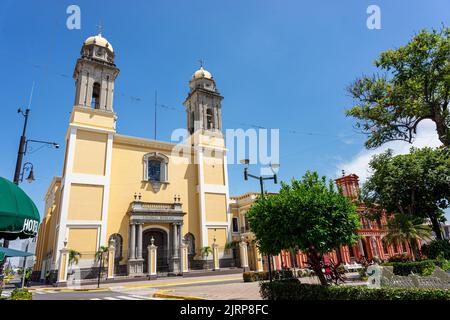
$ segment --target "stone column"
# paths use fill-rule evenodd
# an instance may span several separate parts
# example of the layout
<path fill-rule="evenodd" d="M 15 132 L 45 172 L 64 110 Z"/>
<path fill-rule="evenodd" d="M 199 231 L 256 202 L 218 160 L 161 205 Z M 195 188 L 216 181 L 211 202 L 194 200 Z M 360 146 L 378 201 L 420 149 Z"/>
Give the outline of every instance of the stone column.
<path fill-rule="evenodd" d="M 67 240 L 65 240 L 64 243 L 64 248 L 60 250 L 59 270 L 58 271 L 58 278 L 57 283 L 62 283 L 67 282 L 68 263 L 69 257 L 69 251 L 70 251 L 67 247 Z"/>
<path fill-rule="evenodd" d="M 188 245 L 186 240 L 183 240 L 181 243 L 180 247 L 181 255 L 181 259 L 182 273 L 186 273 L 189 272 L 189 268 L 188 263 L 189 265 L 188 252 Z"/>
<path fill-rule="evenodd" d="M 212 245 L 213 264 L 213 270 L 218 270 L 220 269 L 219 262 L 219 252 L 218 248 L 219 246 L 216 242 L 216 237 L 214 237 L 214 241 Z"/>
<path fill-rule="evenodd" d="M 379 259 L 379 249 L 375 239 L 375 237 L 371 236 L 370 238 L 372 249 L 373 254 L 373 258 L 375 258 Z"/>
<path fill-rule="evenodd" d="M 364 256 L 367 254 L 364 251 L 364 250 L 362 242 L 363 241 L 362 239 L 358 239 L 358 243 L 360 254 L 360 256 Z"/>
<path fill-rule="evenodd" d="M 182 256 L 181 251 L 180 249 L 183 243 L 182 232 L 182 224 L 178 224 L 178 246 L 177 251 L 180 258 L 181 260 Z"/>
<path fill-rule="evenodd" d="M 110 279 L 114 278 L 114 271 L 115 253 L 115 240 L 113 239 L 111 239 L 109 243 L 108 254 L 108 271 L 107 278 Z"/>
<path fill-rule="evenodd" d="M 142 223 L 138 223 L 140 224 L 137 224 L 137 229 L 138 227 L 137 234 L 137 259 L 142 259 Z"/>
<path fill-rule="evenodd" d="M 151 244 L 147 246 L 148 254 L 148 263 L 147 261 L 148 269 L 148 274 L 150 278 L 156 278 L 157 276 L 157 246 L 154 245 L 154 239 L 152 236 L 151 240 Z"/>
<path fill-rule="evenodd" d="M 135 241 L 136 239 L 135 224 L 130 224 L 130 237 L 129 235 L 130 243 L 130 249 L 129 258 L 130 260 L 134 260 L 136 257 L 135 252 L 136 246 Z"/>
<path fill-rule="evenodd" d="M 174 222 L 174 224 L 172 224 L 172 253 L 175 258 L 178 254 L 177 249 L 177 226 Z"/>
<path fill-rule="evenodd" d="M 170 271 L 171 275 L 179 275 L 182 271 L 180 263 L 178 236 L 178 231 L 180 224 L 181 223 L 173 223 L 172 226 L 172 247 L 170 261 Z"/>
<path fill-rule="evenodd" d="M 262 256 L 260 252 L 258 247 L 256 245 L 255 247 L 255 253 L 256 271 L 260 272 L 264 271 L 263 269 Z"/>
<path fill-rule="evenodd" d="M 241 236 L 241 241 L 239 245 L 240 247 L 240 256 L 241 266 L 244 270 L 244 272 L 247 267 L 248 269 L 248 259 L 247 244 L 245 241 L 245 240 L 244 236 Z"/>

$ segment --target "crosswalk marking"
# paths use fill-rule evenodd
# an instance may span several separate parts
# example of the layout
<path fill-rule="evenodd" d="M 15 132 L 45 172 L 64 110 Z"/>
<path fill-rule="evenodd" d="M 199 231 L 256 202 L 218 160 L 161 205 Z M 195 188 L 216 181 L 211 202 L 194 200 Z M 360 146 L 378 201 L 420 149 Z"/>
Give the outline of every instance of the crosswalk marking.
<path fill-rule="evenodd" d="M 105 300 L 121 300 L 114 297 L 104 297 Z"/>
<path fill-rule="evenodd" d="M 44 290 L 40 291 L 33 291 L 33 293 L 40 294 L 54 293 L 58 293 L 57 291 L 47 290 Z"/>
<path fill-rule="evenodd" d="M 44 291 L 34 291 L 33 293 L 39 294 L 43 295 L 41 294 L 45 294 L 52 293 L 50 294 L 57 293 L 56 291 L 46 290 Z"/>
<path fill-rule="evenodd" d="M 89 300 L 102 300 L 99 298 L 92 298 Z"/>

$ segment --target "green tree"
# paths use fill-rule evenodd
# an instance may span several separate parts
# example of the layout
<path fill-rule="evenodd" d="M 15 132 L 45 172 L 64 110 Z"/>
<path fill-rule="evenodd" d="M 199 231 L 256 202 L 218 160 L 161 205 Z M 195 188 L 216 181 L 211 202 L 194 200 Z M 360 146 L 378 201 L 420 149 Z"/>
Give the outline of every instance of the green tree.
<path fill-rule="evenodd" d="M 428 244 L 424 244 L 421 249 L 422 249 L 422 253 L 426 255 L 428 259 L 443 259 L 450 260 L 450 240 L 448 239 L 435 239 Z"/>
<path fill-rule="evenodd" d="M 437 238 L 442 239 L 440 223 L 445 221 L 444 210 L 450 206 L 450 159 L 448 150 L 444 148 L 425 148 L 421 149 L 411 148 L 410 154 L 393 156 L 392 149 L 373 157 L 369 164 L 373 173 L 363 186 L 361 194 L 363 201 L 371 207 L 374 215 L 379 217 L 384 210 L 395 215 L 402 214 L 416 221 L 423 222 L 429 218 Z"/>
<path fill-rule="evenodd" d="M 321 177 L 315 172 L 308 171 L 301 180 L 292 180 L 290 185 L 282 182 L 279 194 L 270 196 L 258 197 L 255 202 L 247 213 L 249 224 L 256 237 L 258 245 L 262 253 L 276 255 L 282 250 L 288 250 L 292 248 L 297 248 L 308 255 L 312 267 L 319 278 L 321 284 L 326 285 L 327 283 L 321 267 L 323 255 L 342 245 L 353 245 L 357 239 L 356 230 L 359 226 L 359 217 L 354 206 L 349 199 L 336 190 L 332 181 L 327 181 L 325 177 Z"/>
<path fill-rule="evenodd" d="M 423 223 L 423 219 L 411 217 L 405 214 L 396 214 L 393 218 L 388 220 L 387 227 L 387 233 L 383 240 L 387 243 L 394 244 L 407 242 L 410 249 L 413 254 L 413 259 L 419 258 L 419 254 L 417 246 L 417 240 L 426 240 L 431 239 L 431 228 Z"/>
<path fill-rule="evenodd" d="M 104 258 L 107 256 L 109 248 L 106 246 L 100 246 L 98 250 L 95 254 L 95 260 L 99 262 L 98 284 L 98 288 L 100 285 L 100 281 L 103 269 L 104 262 Z"/>
<path fill-rule="evenodd" d="M 80 256 L 81 258 L 81 253 L 75 250 L 70 250 L 69 253 L 69 265 L 78 264 L 79 260 Z"/>
<path fill-rule="evenodd" d="M 346 112 L 347 116 L 351 116 L 357 119 L 356 127 L 369 136 L 366 142 L 367 149 L 377 147 L 386 142 L 397 140 L 412 142 L 416 133 L 417 127 L 422 120 L 431 119 L 436 125 L 436 129 L 440 140 L 446 147 L 450 146 L 450 116 L 449 112 L 450 94 L 450 28 L 444 28 L 440 30 L 433 29 L 431 32 L 424 30 L 413 36 L 409 43 L 396 49 L 383 52 L 375 62 L 375 66 L 382 72 L 371 76 L 365 75 L 357 79 L 347 89 L 350 95 L 355 101 L 355 106 Z"/>
<path fill-rule="evenodd" d="M 212 250 L 210 246 L 206 246 L 201 248 L 201 254 L 204 259 L 205 259 L 204 263 L 204 267 L 206 270 L 207 266 L 207 260 L 208 256 L 212 253 Z"/>

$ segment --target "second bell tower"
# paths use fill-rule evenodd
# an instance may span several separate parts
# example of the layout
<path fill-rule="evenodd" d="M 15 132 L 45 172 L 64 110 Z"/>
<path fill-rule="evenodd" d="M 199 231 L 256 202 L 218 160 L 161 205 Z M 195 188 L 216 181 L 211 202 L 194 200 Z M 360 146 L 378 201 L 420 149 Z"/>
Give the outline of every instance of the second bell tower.
<path fill-rule="evenodd" d="M 222 131 L 221 105 L 222 97 L 217 89 L 216 84 L 210 72 L 209 72 L 202 67 L 194 73 L 189 83 L 190 91 L 184 103 L 187 114 L 187 127 L 191 135 L 197 130 Z"/>

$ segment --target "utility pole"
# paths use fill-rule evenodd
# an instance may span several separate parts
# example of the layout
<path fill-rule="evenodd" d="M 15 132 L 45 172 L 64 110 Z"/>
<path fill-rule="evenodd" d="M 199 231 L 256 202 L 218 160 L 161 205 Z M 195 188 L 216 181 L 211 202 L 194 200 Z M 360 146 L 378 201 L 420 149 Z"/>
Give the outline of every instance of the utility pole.
<path fill-rule="evenodd" d="M 22 166 L 23 157 L 25 153 L 26 137 L 26 132 L 29 113 L 31 109 L 27 108 L 24 113 L 20 107 L 17 112 L 22 114 L 25 118 L 24 123 L 22 134 L 20 138 L 19 146 L 16 163 L 15 171 L 13 179 L 13 182 L 17 185 L 19 184 L 21 168 Z M 8 248 L 9 246 L 9 240 L 5 239 L 3 243 L 3 247 Z"/>
<path fill-rule="evenodd" d="M 23 268 L 22 271 L 23 269 L 22 285 L 21 287 L 24 288 L 26 275 L 26 264 L 27 258 L 26 256 L 22 258 L 24 258 L 23 264 Z M 29 241 L 27 239 L 27 242 L 25 252 L 28 252 L 29 245 Z"/>
<path fill-rule="evenodd" d="M 13 180 L 13 181 L 17 186 L 22 180 L 23 172 L 21 174 L 23 158 L 26 153 L 28 142 L 32 142 L 37 143 L 50 145 L 57 149 L 60 148 L 58 144 L 54 142 L 50 142 L 38 140 L 26 140 L 26 131 L 28 122 L 28 118 L 30 111 L 29 107 L 24 111 L 20 108 L 16 111 L 24 116 L 24 122 L 22 134 L 20 138 L 18 151 L 15 170 Z M 9 246 L 9 240 L 5 239 L 3 243 L 3 247 L 8 248 Z M 31 181 L 33 180 L 32 169 L 31 170 L 30 174 Z M 32 168 L 32 163 L 27 163 L 24 165 L 30 164 Z M 31 104 L 32 92 L 30 98 L 30 102 Z M 23 171 L 25 170 L 24 166 Z"/>
<path fill-rule="evenodd" d="M 29 113 L 30 109 L 27 108 L 24 113 L 19 107 L 18 112 L 18 113 L 22 113 L 25 119 L 24 122 L 23 130 L 22 134 L 20 138 L 18 153 L 17 157 L 15 170 L 13 182 L 17 185 L 19 184 L 20 174 L 22 163 L 23 157 L 25 153 L 26 136 L 26 132 Z"/>

